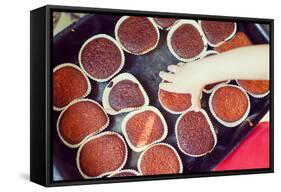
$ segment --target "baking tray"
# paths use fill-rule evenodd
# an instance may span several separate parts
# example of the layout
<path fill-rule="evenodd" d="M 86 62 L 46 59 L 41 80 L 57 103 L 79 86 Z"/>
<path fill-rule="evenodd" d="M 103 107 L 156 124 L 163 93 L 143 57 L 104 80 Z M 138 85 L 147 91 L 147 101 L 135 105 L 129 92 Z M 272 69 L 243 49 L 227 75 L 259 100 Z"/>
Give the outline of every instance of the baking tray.
<path fill-rule="evenodd" d="M 161 81 L 159 75 L 159 71 L 166 70 L 168 65 L 175 64 L 179 62 L 169 51 L 166 42 L 167 31 L 160 30 L 160 40 L 155 50 L 141 56 L 136 56 L 125 52 L 126 61 L 124 67 L 121 72 L 128 72 L 134 75 L 141 83 L 149 96 L 150 103 L 161 111 L 167 122 L 168 128 L 168 137 L 162 142 L 167 142 L 176 148 L 183 162 L 183 174 L 202 173 L 207 173 L 234 149 L 241 141 L 255 126 L 264 115 L 268 112 L 270 104 L 270 97 L 269 95 L 261 99 L 256 99 L 250 96 L 251 108 L 248 118 L 241 124 L 234 128 L 227 128 L 217 122 L 210 113 L 208 106 L 209 95 L 204 93 L 202 106 L 207 112 L 216 130 L 218 141 L 216 146 L 210 154 L 199 158 L 189 157 L 183 154 L 178 148 L 176 144 L 174 125 L 179 115 L 174 115 L 169 113 L 162 108 L 158 100 L 158 86 Z M 59 64 L 68 62 L 78 64 L 78 57 L 79 49 L 86 40 L 95 34 L 104 33 L 114 37 L 114 27 L 121 15 L 95 14 L 90 14 L 85 16 L 58 34 L 53 39 L 53 60 L 52 62 L 53 68 Z M 70 149 L 63 144 L 58 136 L 56 129 L 56 123 L 59 112 L 52 111 L 52 134 L 53 168 L 53 181 L 64 180 L 83 180 L 76 166 L 76 155 L 77 149 Z M 237 23 L 238 30 L 246 33 L 254 44 L 269 43 L 268 25 L 263 25 L 242 21 Z M 103 91 L 108 82 L 100 83 L 90 80 L 92 87 L 92 91 L 88 97 L 101 103 Z M 110 124 L 105 130 L 115 131 L 122 134 L 121 127 L 122 120 L 127 113 L 117 115 L 113 116 L 109 115 L 110 120 Z M 132 151 L 128 146 L 129 151 L 128 156 L 128 160 L 124 168 L 128 168 L 137 169 L 137 161 L 140 154 Z M 235 81 L 231 81 L 230 84 L 235 84 Z"/>

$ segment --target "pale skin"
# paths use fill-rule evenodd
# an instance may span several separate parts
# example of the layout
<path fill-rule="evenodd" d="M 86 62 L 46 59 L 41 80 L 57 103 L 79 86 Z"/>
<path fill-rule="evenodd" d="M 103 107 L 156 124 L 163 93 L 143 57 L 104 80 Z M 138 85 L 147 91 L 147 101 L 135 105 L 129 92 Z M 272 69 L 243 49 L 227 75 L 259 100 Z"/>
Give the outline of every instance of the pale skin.
<path fill-rule="evenodd" d="M 269 45 L 253 45 L 255 46 L 250 46 L 238 48 L 215 55 L 207 57 L 203 59 L 194 61 L 189 63 L 181 63 L 177 65 L 172 65 L 168 66 L 168 72 L 161 71 L 159 75 L 162 79 L 168 81 L 169 83 L 164 82 L 160 83 L 159 87 L 164 90 L 177 93 L 190 93 L 192 96 L 192 106 L 194 109 L 198 109 L 202 106 L 200 100 L 202 95 L 202 91 L 205 85 L 217 82 L 235 79 L 246 80 L 269 80 L 269 73 L 270 51 Z"/>

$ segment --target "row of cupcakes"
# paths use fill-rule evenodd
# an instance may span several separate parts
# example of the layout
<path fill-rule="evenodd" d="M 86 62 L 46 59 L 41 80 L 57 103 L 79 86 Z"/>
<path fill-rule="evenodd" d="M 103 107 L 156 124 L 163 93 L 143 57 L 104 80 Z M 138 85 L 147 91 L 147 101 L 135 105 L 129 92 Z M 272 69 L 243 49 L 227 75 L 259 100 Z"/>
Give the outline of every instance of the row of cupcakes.
<path fill-rule="evenodd" d="M 83 143 L 79 148 L 77 152 L 76 162 L 78 169 L 80 173 L 85 179 L 100 178 L 105 176 L 110 177 L 117 177 L 147 175 L 175 174 L 182 173 L 183 169 L 182 162 L 177 152 L 171 145 L 164 143 L 159 143 L 151 145 L 147 149 L 143 151 L 139 157 L 137 165 L 137 171 L 133 169 L 123 169 L 127 161 L 128 151 L 125 141 L 122 136 L 118 133 L 109 131 L 106 131 L 90 138 Z"/>
<path fill-rule="evenodd" d="M 78 150 L 76 161 L 78 169 L 82 176 L 87 179 L 98 178 L 105 176 L 113 177 L 116 176 L 121 177 L 123 172 L 125 176 L 151 175 L 170 174 L 177 174 L 183 172 L 183 166 L 182 161 L 176 149 L 172 146 L 159 140 L 155 142 L 152 142 L 144 148 L 136 148 L 141 151 L 137 164 L 137 171 L 123 169 L 127 161 L 128 149 L 125 141 L 119 133 L 107 131 L 94 136 L 93 136 L 84 141 Z M 205 111 L 202 109 L 199 111 L 189 110 L 180 116 L 177 121 L 175 126 L 177 143 L 180 151 L 186 155 L 193 157 L 199 157 L 210 153 L 214 148 L 217 142 L 216 134 L 211 122 L 208 117 Z M 148 108 L 129 115 L 129 118 L 137 118 L 137 121 L 140 120 L 147 123 L 146 119 L 144 119 L 138 114 L 149 115 L 142 113 L 145 111 L 154 112 L 154 109 Z M 142 144 L 144 140 L 149 139 L 149 138 L 144 137 L 138 132 L 137 132 L 138 140 L 138 144 Z M 132 140 L 128 141 L 128 138 L 124 137 L 128 142 L 130 147 L 134 150 L 136 150 L 135 146 L 132 147 Z M 127 124 L 129 120 L 125 118 L 124 120 Z"/>
<path fill-rule="evenodd" d="M 123 67 L 125 62 L 125 58 L 123 50 L 131 54 L 138 55 L 143 55 L 155 49 L 159 41 L 160 36 L 158 27 L 160 28 L 169 29 L 167 37 L 167 44 L 170 51 L 175 57 L 181 61 L 188 62 L 199 58 L 204 55 L 207 49 L 207 43 L 211 46 L 217 46 L 230 39 L 236 33 L 236 23 L 232 22 L 212 21 L 199 21 L 199 23 L 194 20 L 178 20 L 171 18 L 154 18 L 145 17 L 123 16 L 117 22 L 115 26 L 115 39 L 108 35 L 104 34 L 97 34 L 85 41 L 79 52 L 79 63 L 83 71 L 92 79 L 99 82 L 107 81 L 117 74 Z"/>

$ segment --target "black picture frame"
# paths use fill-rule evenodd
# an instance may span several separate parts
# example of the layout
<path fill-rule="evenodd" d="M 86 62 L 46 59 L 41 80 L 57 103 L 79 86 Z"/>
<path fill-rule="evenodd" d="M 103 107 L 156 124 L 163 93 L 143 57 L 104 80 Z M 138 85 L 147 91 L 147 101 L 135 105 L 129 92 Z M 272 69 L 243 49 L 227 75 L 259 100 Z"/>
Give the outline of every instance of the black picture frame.
<path fill-rule="evenodd" d="M 187 14 L 179 13 L 153 12 L 130 10 L 102 9 L 96 8 L 48 5 L 34 10 L 30 11 L 30 78 L 30 125 L 30 180 L 41 185 L 48 186 L 61 186 L 70 185 L 93 184 L 105 183 L 126 182 L 151 180 L 170 179 L 204 177 L 264 173 L 274 173 L 274 83 L 274 19 L 269 19 L 219 16 L 209 15 Z M 52 181 L 52 147 L 50 125 L 52 109 L 52 98 L 51 94 L 52 76 L 52 69 L 51 65 L 52 59 L 52 40 L 53 36 L 52 19 L 52 11 L 60 11 L 86 13 L 111 13 L 123 15 L 128 14 L 132 15 L 167 16 L 201 19 L 231 20 L 242 21 L 250 21 L 260 23 L 269 24 L 270 28 L 270 110 L 270 168 L 263 169 L 227 171 L 203 173 L 199 173 L 188 175 L 172 175 L 150 176 L 128 178 L 113 178 L 72 181 Z"/>

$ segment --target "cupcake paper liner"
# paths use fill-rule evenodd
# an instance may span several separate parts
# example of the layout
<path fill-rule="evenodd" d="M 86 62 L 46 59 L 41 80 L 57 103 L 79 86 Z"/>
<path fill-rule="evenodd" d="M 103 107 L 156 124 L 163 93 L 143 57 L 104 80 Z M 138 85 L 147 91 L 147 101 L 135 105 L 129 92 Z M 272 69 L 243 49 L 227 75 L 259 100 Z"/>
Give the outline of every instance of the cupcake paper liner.
<path fill-rule="evenodd" d="M 139 174 L 136 170 L 132 169 L 124 169 L 113 173 L 108 176 L 108 178 L 114 177 L 116 175 L 120 173 L 127 172 L 129 172 L 135 174 L 137 176 L 139 176 Z M 131 177 L 130 175 L 129 177 Z"/>
<path fill-rule="evenodd" d="M 105 88 L 103 93 L 102 102 L 104 109 L 108 114 L 112 115 L 116 115 L 122 113 L 129 112 L 135 110 L 137 110 L 145 106 L 149 105 L 149 100 L 148 96 L 146 92 L 139 81 L 131 74 L 129 73 L 122 73 L 120 74 L 111 80 Z M 118 111 L 114 110 L 110 105 L 109 99 L 109 95 L 111 91 L 111 89 L 119 82 L 123 80 L 129 80 L 137 84 L 144 98 L 144 103 L 142 106 L 136 107 L 130 107 L 122 109 Z"/>

